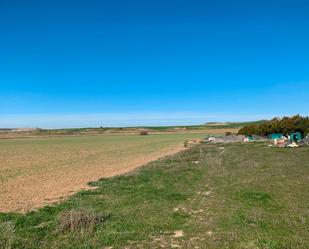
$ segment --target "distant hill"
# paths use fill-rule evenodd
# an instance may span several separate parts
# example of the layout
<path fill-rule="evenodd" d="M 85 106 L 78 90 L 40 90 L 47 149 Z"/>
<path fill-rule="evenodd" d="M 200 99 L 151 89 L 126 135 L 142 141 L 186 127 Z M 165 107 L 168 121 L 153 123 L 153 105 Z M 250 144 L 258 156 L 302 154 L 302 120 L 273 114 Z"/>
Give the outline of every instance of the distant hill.
<path fill-rule="evenodd" d="M 123 134 L 127 133 L 132 134 L 139 134 L 142 130 L 146 130 L 151 133 L 168 132 L 202 132 L 209 133 L 207 132 L 223 133 L 227 131 L 234 132 L 238 132 L 238 130 L 247 125 L 254 124 L 258 125 L 267 121 L 265 120 L 258 120 L 260 121 L 248 122 L 211 122 L 204 124 L 200 125 L 178 126 L 149 126 L 127 127 L 108 127 L 88 128 L 46 129 L 41 129 L 37 128 L 33 129 L 18 128 L 12 129 L 8 129 L 0 128 L 0 134 L 2 138 L 6 136 L 13 137 L 53 136 L 82 135 L 89 135 L 118 134 L 116 133 Z"/>
<path fill-rule="evenodd" d="M 257 120 L 259 121 L 242 122 L 209 122 L 203 125 L 206 127 L 219 129 L 217 128 L 239 128 L 243 127 L 247 125 L 253 125 L 251 124 L 259 125 L 268 121 L 269 120 Z"/>

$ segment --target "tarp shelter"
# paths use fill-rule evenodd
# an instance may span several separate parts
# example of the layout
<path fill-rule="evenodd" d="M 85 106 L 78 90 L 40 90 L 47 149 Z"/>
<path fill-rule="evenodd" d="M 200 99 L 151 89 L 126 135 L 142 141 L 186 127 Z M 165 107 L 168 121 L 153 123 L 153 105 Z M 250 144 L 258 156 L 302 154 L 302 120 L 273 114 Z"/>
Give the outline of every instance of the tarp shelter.
<path fill-rule="evenodd" d="M 300 132 L 294 132 L 296 133 L 291 133 L 290 136 L 290 141 L 293 142 L 300 142 L 302 140 L 302 136 Z"/>
<path fill-rule="evenodd" d="M 253 140 L 253 136 L 251 135 L 247 135 L 249 136 L 245 136 L 243 141 L 246 142 L 254 141 Z"/>
<path fill-rule="evenodd" d="M 247 137 L 248 141 L 253 141 L 254 139 L 252 135 L 248 135 Z"/>
<path fill-rule="evenodd" d="M 269 138 L 273 140 L 278 139 L 280 139 L 284 136 L 282 134 L 278 133 L 272 133 L 274 134 L 270 134 L 269 137 Z"/>

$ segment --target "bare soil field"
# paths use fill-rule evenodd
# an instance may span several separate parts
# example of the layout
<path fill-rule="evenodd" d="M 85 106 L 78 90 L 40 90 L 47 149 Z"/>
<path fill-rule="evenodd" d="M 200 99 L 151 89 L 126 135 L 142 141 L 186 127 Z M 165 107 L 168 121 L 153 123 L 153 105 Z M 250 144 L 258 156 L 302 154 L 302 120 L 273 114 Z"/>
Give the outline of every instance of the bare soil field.
<path fill-rule="evenodd" d="M 0 212 L 16 211 L 23 212 L 31 210 L 62 199 L 82 189 L 88 188 L 87 183 L 103 177 L 108 177 L 127 172 L 135 168 L 148 162 L 170 154 L 175 153 L 183 149 L 183 142 L 188 139 L 201 138 L 203 134 L 163 134 L 146 136 L 127 135 L 80 137 L 36 138 L 0 140 Z"/>

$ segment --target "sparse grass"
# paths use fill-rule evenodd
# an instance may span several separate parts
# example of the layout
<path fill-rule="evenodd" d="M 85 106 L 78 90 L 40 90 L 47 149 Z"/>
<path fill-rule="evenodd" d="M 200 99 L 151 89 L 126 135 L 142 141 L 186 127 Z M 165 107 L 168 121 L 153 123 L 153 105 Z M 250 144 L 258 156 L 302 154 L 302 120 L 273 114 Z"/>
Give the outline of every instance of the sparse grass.
<path fill-rule="evenodd" d="M 261 142 L 254 144 L 208 145 L 199 145 L 177 155 L 153 162 L 137 171 L 124 175 L 92 182 L 95 189 L 79 192 L 66 201 L 52 207 L 48 207 L 26 214 L 9 213 L 0 215 L 0 222 L 4 223 L 9 222 L 15 227 L 12 248 L 158 248 L 259 249 L 307 249 L 309 244 L 309 191 L 308 186 L 309 164 L 309 147 L 293 149 L 281 148 L 270 148 Z M 109 216 L 102 222 L 98 222 L 101 213 Z M 64 224 L 65 229 L 59 229 L 60 224 Z M 71 227 L 71 219 L 75 225 Z M 87 213 L 82 215 L 79 210 Z"/>

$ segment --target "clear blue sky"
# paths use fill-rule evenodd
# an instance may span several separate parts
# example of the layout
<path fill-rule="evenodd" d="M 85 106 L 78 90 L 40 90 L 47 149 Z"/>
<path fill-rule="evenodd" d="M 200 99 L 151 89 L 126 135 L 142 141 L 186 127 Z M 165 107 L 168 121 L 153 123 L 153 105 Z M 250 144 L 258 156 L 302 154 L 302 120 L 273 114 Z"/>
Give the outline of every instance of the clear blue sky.
<path fill-rule="evenodd" d="M 309 1 L 285 0 L 250 1 L 164 0 L 125 1 L 63 0 L 26 1 L 0 0 L 0 127 L 28 126 L 57 127 L 147 125 L 164 125 L 202 123 L 209 121 L 248 120 L 300 113 L 304 115 L 309 115 Z"/>

